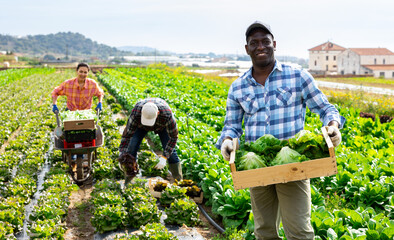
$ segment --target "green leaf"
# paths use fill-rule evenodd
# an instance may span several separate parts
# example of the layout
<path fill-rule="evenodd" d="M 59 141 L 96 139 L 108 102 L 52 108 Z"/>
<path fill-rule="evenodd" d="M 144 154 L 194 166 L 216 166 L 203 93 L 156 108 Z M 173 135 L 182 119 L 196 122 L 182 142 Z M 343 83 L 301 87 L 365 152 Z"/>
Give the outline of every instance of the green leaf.
<path fill-rule="evenodd" d="M 379 232 L 378 232 L 375 230 L 367 230 L 366 235 L 367 236 L 366 239 L 369 240 L 375 240 L 379 239 L 380 235 Z"/>
<path fill-rule="evenodd" d="M 394 236 L 394 227 L 392 224 L 390 227 L 386 228 L 382 231 L 380 236 L 382 240 L 392 240 Z"/>
<path fill-rule="evenodd" d="M 217 211 L 218 211 L 218 213 L 224 217 L 233 216 L 238 214 L 239 212 L 234 206 L 227 204 L 224 205 L 219 207 Z"/>
<path fill-rule="evenodd" d="M 338 239 L 337 233 L 331 228 L 330 227 L 327 231 L 327 235 L 328 239 L 333 239 L 331 240 Z"/>

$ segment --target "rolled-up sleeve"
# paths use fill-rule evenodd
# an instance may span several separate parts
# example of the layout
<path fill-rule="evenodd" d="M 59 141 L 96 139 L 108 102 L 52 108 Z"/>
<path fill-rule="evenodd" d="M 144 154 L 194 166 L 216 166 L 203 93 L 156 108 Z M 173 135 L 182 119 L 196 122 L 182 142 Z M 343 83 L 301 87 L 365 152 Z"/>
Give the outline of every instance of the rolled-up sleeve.
<path fill-rule="evenodd" d="M 101 89 L 97 83 L 96 81 L 95 83 L 96 87 L 95 85 L 95 91 L 93 95 L 99 97 L 99 96 L 103 96 L 104 95 L 104 91 Z"/>
<path fill-rule="evenodd" d="M 329 122 L 334 120 L 338 122 L 340 126 L 338 127 L 342 128 L 346 120 L 343 116 L 341 116 L 337 110 L 334 105 L 330 104 L 327 98 L 321 91 L 317 86 L 315 81 L 311 75 L 307 71 L 302 71 L 301 74 L 302 84 L 303 90 L 302 94 L 304 99 L 306 99 L 305 103 L 312 112 L 319 114 L 321 120 L 324 126 L 327 126 Z"/>
<path fill-rule="evenodd" d="M 64 91 L 65 89 L 65 84 L 67 83 L 63 82 L 62 84 L 54 88 L 54 89 L 51 94 L 52 97 L 56 97 L 58 96 L 65 95 Z"/>

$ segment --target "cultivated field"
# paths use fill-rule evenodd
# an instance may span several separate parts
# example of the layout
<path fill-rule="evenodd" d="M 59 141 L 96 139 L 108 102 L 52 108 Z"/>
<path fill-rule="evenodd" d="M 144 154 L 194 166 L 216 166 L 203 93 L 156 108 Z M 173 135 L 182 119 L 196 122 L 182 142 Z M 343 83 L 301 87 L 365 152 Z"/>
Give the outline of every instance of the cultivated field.
<path fill-rule="evenodd" d="M 0 78 L 0 198 L 0 239 L 30 238 L 45 239 L 91 239 L 95 236 L 127 229 L 140 230 L 140 237 L 130 235 L 117 237 L 120 239 L 160 239 L 156 238 L 142 238 L 152 231 L 160 232 L 162 239 L 174 239 L 164 226 L 182 224 L 159 221 L 164 213 L 170 218 L 174 212 L 188 211 L 193 218 L 184 217 L 184 223 L 190 227 L 194 227 L 207 239 L 253 239 L 253 220 L 248 189 L 234 191 L 229 165 L 214 146 L 223 127 L 227 94 L 229 86 L 218 78 L 212 81 L 202 75 L 188 73 L 183 68 L 172 69 L 158 65 L 145 68 L 129 68 L 107 69 L 95 76 L 90 76 L 100 82 L 105 90 L 104 109 L 99 121 L 105 136 L 105 146 L 98 149 L 98 159 L 94 164 L 94 179 L 91 183 L 80 186 L 73 184 L 68 175 L 66 166 L 61 160 L 61 152 L 53 149 L 51 134 L 56 125 L 56 120 L 51 110 L 51 90 L 66 79 L 74 77 L 75 71 L 38 68 L 0 71 Z M 374 239 L 391 240 L 394 236 L 394 167 L 394 122 L 380 123 L 379 115 L 393 116 L 393 99 L 388 97 L 382 102 L 382 97 L 350 92 L 341 92 L 324 89 L 330 100 L 337 105 L 340 112 L 347 120 L 342 132 L 343 141 L 335 150 L 338 167 L 338 174 L 328 177 L 315 178 L 311 180 L 312 196 L 312 223 L 317 239 Z M 205 220 L 199 221 L 197 204 L 190 200 L 173 200 L 175 209 L 165 208 L 162 200 L 156 200 L 143 185 L 144 180 L 140 179 L 126 188 L 120 188 L 123 176 L 117 165 L 118 149 L 121 136 L 119 128 L 125 125 L 126 117 L 137 101 L 148 97 L 160 97 L 168 102 L 176 117 L 179 131 L 177 150 L 182 163 L 184 178 L 192 180 L 203 190 L 204 201 L 202 205 L 216 222 L 226 230 L 226 234 L 218 235 L 204 231 L 209 227 Z M 160 141 L 156 135 L 150 133 L 141 150 L 147 155 L 161 151 Z M 320 134 L 321 123 L 317 115 L 307 110 L 306 129 Z M 368 112 L 377 115 L 375 119 L 360 117 L 360 112 Z M 58 106 L 62 112 L 65 106 L 65 98 L 60 98 Z"/>

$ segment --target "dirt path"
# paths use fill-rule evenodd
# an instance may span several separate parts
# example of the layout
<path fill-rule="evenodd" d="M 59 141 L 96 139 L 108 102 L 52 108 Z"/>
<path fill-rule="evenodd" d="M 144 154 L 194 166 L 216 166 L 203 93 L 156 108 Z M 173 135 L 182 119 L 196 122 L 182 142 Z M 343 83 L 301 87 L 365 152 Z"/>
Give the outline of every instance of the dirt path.
<path fill-rule="evenodd" d="M 89 200 L 91 199 L 91 193 L 93 189 L 92 183 L 88 183 L 81 186 L 79 190 L 71 193 L 70 200 L 66 222 L 67 230 L 64 236 L 66 240 L 94 240 L 94 228 L 91 224 L 90 220 L 92 216 L 91 212 L 92 206 Z"/>
<path fill-rule="evenodd" d="M 202 223 L 201 226 L 199 226 L 195 227 L 198 232 L 205 238 L 203 239 L 212 239 L 212 238 L 220 233 L 213 225 L 211 225 L 207 218 L 203 215 L 201 211 L 199 210 L 200 219 Z M 207 212 L 210 217 L 213 217 L 209 214 L 210 212 L 210 208 L 203 206 L 204 210 Z M 221 223 L 219 222 L 215 222 L 218 223 L 220 225 Z"/>

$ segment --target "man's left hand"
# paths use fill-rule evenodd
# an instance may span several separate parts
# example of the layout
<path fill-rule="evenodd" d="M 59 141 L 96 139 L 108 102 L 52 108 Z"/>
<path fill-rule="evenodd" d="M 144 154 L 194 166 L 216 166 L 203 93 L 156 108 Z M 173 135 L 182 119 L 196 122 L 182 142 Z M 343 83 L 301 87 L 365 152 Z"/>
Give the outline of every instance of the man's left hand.
<path fill-rule="evenodd" d="M 96 107 L 95 110 L 99 110 L 102 111 L 102 104 L 103 103 L 99 102 Z"/>
<path fill-rule="evenodd" d="M 339 130 L 336 126 L 327 126 L 326 129 L 329 136 L 334 146 L 335 147 L 336 147 L 340 144 L 341 140 L 342 140 L 340 131 Z"/>

